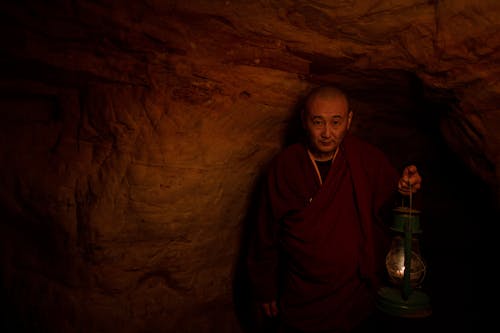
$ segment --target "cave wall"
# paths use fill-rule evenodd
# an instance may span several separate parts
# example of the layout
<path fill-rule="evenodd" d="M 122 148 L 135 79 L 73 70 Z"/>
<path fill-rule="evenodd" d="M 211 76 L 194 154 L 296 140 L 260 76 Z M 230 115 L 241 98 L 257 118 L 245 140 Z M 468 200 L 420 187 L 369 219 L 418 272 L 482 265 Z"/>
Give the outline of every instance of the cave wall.
<path fill-rule="evenodd" d="M 381 1 L 377 2 L 279 1 L 198 1 L 137 1 L 127 4 L 110 1 L 70 1 L 2 3 L 1 8 L 0 139 L 1 277 L 5 324 L 32 331 L 69 332 L 241 332 L 254 325 L 253 310 L 240 261 L 244 251 L 246 229 L 251 224 L 255 191 L 260 175 L 270 158 L 296 136 L 298 103 L 310 88 L 326 81 L 338 84 L 351 95 L 355 115 L 353 131 L 379 145 L 398 167 L 410 160 L 418 164 L 428 182 L 424 184 L 425 244 L 430 264 L 430 284 L 440 322 L 468 312 L 481 295 L 471 299 L 474 288 L 463 289 L 459 300 L 450 301 L 457 287 L 481 282 L 472 272 L 456 276 L 450 283 L 449 272 L 463 266 L 460 257 L 480 267 L 487 247 L 489 213 L 498 208 L 500 112 L 497 107 L 500 97 L 498 54 L 500 5 L 495 1 Z M 475 310 L 468 324 L 481 320 L 483 314 Z"/>

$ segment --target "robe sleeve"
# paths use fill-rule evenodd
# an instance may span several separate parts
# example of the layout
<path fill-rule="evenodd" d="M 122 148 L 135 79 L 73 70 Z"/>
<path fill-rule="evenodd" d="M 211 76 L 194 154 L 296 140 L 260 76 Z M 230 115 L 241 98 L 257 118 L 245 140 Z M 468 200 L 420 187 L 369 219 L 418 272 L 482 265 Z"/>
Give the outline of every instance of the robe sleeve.
<path fill-rule="evenodd" d="M 373 204 L 375 212 L 375 223 L 382 227 L 387 227 L 392 218 L 392 210 L 395 206 L 400 196 L 397 190 L 397 184 L 399 179 L 399 175 L 397 170 L 389 161 L 386 156 L 381 154 L 378 160 L 379 166 L 377 170 L 377 174 L 373 176 L 374 185 Z"/>
<path fill-rule="evenodd" d="M 397 193 L 398 174 L 396 170 L 382 151 L 373 145 L 351 136 L 345 138 L 344 143 L 349 164 L 352 174 L 359 214 L 362 227 L 363 240 L 360 269 L 362 276 L 366 277 L 375 286 L 380 286 L 385 274 L 385 258 L 390 245 L 390 237 L 389 226 L 393 207 Z"/>
<path fill-rule="evenodd" d="M 249 254 L 247 260 L 249 275 L 255 299 L 261 303 L 269 302 L 277 299 L 278 295 L 278 223 L 273 216 L 271 205 L 269 187 L 273 182 L 273 178 L 272 173 L 268 173 L 266 178 L 261 188 L 257 215 L 250 239 Z"/>

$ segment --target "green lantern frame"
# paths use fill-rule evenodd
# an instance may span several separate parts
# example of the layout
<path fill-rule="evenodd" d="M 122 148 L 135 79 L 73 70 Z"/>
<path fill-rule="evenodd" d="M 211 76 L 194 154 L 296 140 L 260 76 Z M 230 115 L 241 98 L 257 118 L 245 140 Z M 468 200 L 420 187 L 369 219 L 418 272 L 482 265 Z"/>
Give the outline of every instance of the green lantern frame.
<path fill-rule="evenodd" d="M 403 207 L 398 207 L 393 210 L 394 214 L 393 224 L 390 229 L 397 233 L 404 235 L 404 271 L 402 281 L 399 288 L 395 287 L 384 287 L 380 288 L 377 294 L 377 308 L 387 314 L 394 316 L 408 318 L 422 318 L 430 316 L 432 313 L 430 302 L 430 297 L 417 286 L 412 286 L 410 279 L 412 260 L 412 243 L 415 234 L 421 234 L 419 214 L 420 212 L 411 208 Z"/>

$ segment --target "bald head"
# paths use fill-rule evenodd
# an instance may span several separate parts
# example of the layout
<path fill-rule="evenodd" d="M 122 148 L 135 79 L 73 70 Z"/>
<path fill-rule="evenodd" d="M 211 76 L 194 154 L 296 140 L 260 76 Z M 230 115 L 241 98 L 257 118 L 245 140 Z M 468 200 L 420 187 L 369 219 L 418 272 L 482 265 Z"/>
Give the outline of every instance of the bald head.
<path fill-rule="evenodd" d="M 349 111 L 349 102 L 346 94 L 340 89 L 334 86 L 330 86 L 320 86 L 313 89 L 307 96 L 305 102 L 304 107 L 301 111 L 301 119 L 304 124 L 304 122 L 306 117 L 311 108 L 313 103 L 318 100 L 329 100 L 333 101 L 335 100 L 342 101 L 346 106 Z"/>
<path fill-rule="evenodd" d="M 327 100 L 334 100 L 338 99 L 343 100 L 346 104 L 349 109 L 349 105 L 348 100 L 346 95 L 343 91 L 336 87 L 332 86 L 321 86 L 312 90 L 307 97 L 305 105 L 305 110 L 306 112 L 310 109 L 311 105 L 314 101 L 318 99 Z"/>

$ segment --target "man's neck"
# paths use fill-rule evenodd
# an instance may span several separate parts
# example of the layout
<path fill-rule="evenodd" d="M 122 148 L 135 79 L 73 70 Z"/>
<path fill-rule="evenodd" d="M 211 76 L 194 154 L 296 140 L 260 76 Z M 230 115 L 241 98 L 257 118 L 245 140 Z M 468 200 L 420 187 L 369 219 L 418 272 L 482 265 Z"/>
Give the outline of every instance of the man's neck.
<path fill-rule="evenodd" d="M 322 162 L 332 160 L 337 150 L 333 151 L 329 153 L 320 153 L 309 150 L 310 154 L 313 156 L 314 160 Z"/>

